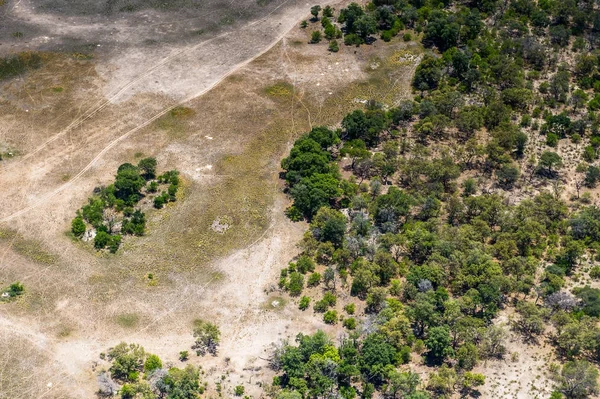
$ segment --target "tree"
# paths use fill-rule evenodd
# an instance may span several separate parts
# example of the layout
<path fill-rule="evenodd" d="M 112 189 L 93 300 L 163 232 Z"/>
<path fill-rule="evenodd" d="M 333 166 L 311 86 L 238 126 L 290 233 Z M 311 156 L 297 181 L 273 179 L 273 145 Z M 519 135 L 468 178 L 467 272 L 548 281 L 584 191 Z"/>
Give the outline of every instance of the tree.
<path fill-rule="evenodd" d="M 504 164 L 501 168 L 496 171 L 496 176 L 498 180 L 498 184 L 502 187 L 506 189 L 511 189 L 516 181 L 518 180 L 520 173 L 518 166 L 511 164 Z"/>
<path fill-rule="evenodd" d="M 594 365 L 584 360 L 570 361 L 564 364 L 560 376 L 557 376 L 558 390 L 564 394 L 569 399 L 575 399 L 586 398 L 599 392 L 598 379 L 599 372 Z"/>
<path fill-rule="evenodd" d="M 86 226 L 82 216 L 78 216 L 77 217 L 73 219 L 71 229 L 73 235 L 78 238 L 81 238 L 86 231 Z"/>
<path fill-rule="evenodd" d="M 417 388 L 420 383 L 420 378 L 418 374 L 410 371 L 406 372 L 400 372 L 396 370 L 391 370 L 388 374 L 388 382 L 386 385 L 384 390 L 389 397 L 396 399 L 406 398 L 415 393 Z"/>
<path fill-rule="evenodd" d="M 538 335 L 542 334 L 545 329 L 545 322 L 544 317 L 547 315 L 543 308 L 541 308 L 531 302 L 523 301 L 517 305 L 517 310 L 520 316 L 515 322 L 516 329 L 522 333 L 527 340 L 531 341 L 535 341 Z"/>
<path fill-rule="evenodd" d="M 200 385 L 199 379 L 200 375 L 199 370 L 190 364 L 183 369 L 173 368 L 169 369 L 168 373 L 156 384 L 161 397 L 166 397 L 168 399 L 195 399 L 204 391 L 204 387 Z"/>
<path fill-rule="evenodd" d="M 428 337 L 424 344 L 429 350 L 426 356 L 435 364 L 441 364 L 445 358 L 453 354 L 453 351 L 451 345 L 451 338 L 447 327 L 433 327 L 428 332 Z"/>
<path fill-rule="evenodd" d="M 314 237 L 320 241 L 333 243 L 335 247 L 340 247 L 343 241 L 344 235 L 346 231 L 346 217 L 340 212 L 327 207 L 321 207 L 314 217 L 311 223 L 311 229 Z"/>
<path fill-rule="evenodd" d="M 113 378 L 123 381 L 137 381 L 139 373 L 143 370 L 144 361 L 146 357 L 146 355 L 144 348 L 136 344 L 127 344 L 123 342 L 108 351 L 108 357 L 112 362 L 110 369 L 109 369 Z"/>
<path fill-rule="evenodd" d="M 152 179 L 156 177 L 156 169 L 157 163 L 156 159 L 151 157 L 152 158 L 145 158 L 139 161 L 138 166 L 139 169 L 143 172 L 142 174 L 145 179 L 148 180 Z"/>
<path fill-rule="evenodd" d="M 331 174 L 315 174 L 311 176 L 303 178 L 291 189 L 290 193 L 294 201 L 294 206 L 302 212 L 307 218 L 311 219 L 316 212 L 322 207 L 329 204 L 332 200 L 338 197 L 341 193 L 339 186 L 339 181 L 338 177 Z"/>
<path fill-rule="evenodd" d="M 217 350 L 220 343 L 220 332 L 218 327 L 214 324 L 199 320 L 193 332 L 193 334 L 196 339 L 192 349 L 195 349 L 198 356 L 203 356 L 207 353 L 217 356 Z"/>
<path fill-rule="evenodd" d="M 541 156 L 538 164 L 540 173 L 545 174 L 548 176 L 553 176 L 555 173 L 555 168 L 560 168 L 562 165 L 562 159 L 557 153 L 549 151 L 544 151 Z"/>
<path fill-rule="evenodd" d="M 103 231 L 98 231 L 95 236 L 94 239 L 94 247 L 97 249 L 103 249 L 107 246 L 110 241 L 111 237 L 107 232 Z"/>
<path fill-rule="evenodd" d="M 317 21 L 318 19 L 319 12 L 321 11 L 321 7 L 320 5 L 316 5 L 311 7 L 310 11 L 313 16 L 313 21 Z"/>
<path fill-rule="evenodd" d="M 425 55 L 417 67 L 412 82 L 413 87 L 421 92 L 429 90 L 433 90 L 437 88 L 442 76 L 441 68 L 435 58 L 429 55 Z"/>
<path fill-rule="evenodd" d="M 144 371 L 147 373 L 153 372 L 155 370 L 162 368 L 162 361 L 157 355 L 151 354 L 146 358 L 146 360 L 144 364 Z"/>
<path fill-rule="evenodd" d="M 116 190 L 115 194 L 117 198 L 122 199 L 128 205 L 132 205 L 139 200 L 139 193 L 141 189 L 145 184 L 145 180 L 139 173 L 139 169 L 131 164 L 124 164 L 119 167 L 114 185 Z"/>
<path fill-rule="evenodd" d="M 296 296 L 300 295 L 304 287 L 304 279 L 303 275 L 297 272 L 294 272 L 290 274 L 290 281 L 288 287 L 291 296 Z"/>

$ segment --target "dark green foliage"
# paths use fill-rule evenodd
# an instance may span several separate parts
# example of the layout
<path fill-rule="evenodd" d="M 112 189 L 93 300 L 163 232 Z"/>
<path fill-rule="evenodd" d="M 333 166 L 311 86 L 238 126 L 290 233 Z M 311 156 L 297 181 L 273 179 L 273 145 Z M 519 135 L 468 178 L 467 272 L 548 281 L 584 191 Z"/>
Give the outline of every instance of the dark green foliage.
<path fill-rule="evenodd" d="M 21 283 L 17 281 L 18 282 L 13 283 L 9 286 L 8 293 L 10 298 L 14 298 L 19 296 L 23 294 L 24 292 L 24 285 Z"/>
<path fill-rule="evenodd" d="M 298 296 L 301 294 L 304 287 L 304 279 L 303 275 L 297 272 L 294 272 L 290 274 L 290 281 L 288 287 L 288 289 L 290 293 L 290 295 L 294 296 Z"/>
<path fill-rule="evenodd" d="M 0 59 L 0 81 L 6 79 L 25 73 L 27 70 L 39 68 L 42 63 L 41 57 L 37 54 L 29 52 L 23 52 L 10 57 Z"/>
<path fill-rule="evenodd" d="M 581 301 L 581 309 L 583 313 L 589 316 L 594 317 L 600 317 L 600 289 L 594 289 L 587 286 L 586 287 L 573 289 L 575 294 Z"/>
<path fill-rule="evenodd" d="M 111 239 L 111 235 L 104 231 L 98 231 L 95 237 L 94 238 L 94 247 L 97 249 L 102 249 L 106 247 L 109 243 Z"/>
<path fill-rule="evenodd" d="M 156 177 L 156 160 L 152 158 L 143 158 L 136 167 L 129 163 L 122 164 L 118 169 L 114 184 L 93 190 L 95 195 L 88 200 L 88 204 L 78 211 L 77 216 L 72 222 L 71 230 L 74 236 L 79 238 L 83 236 L 87 228 L 85 221 L 92 225 L 96 230 L 94 245 L 97 250 L 107 248 L 112 253 L 116 253 L 121 244 L 122 235 L 133 235 L 140 236 L 145 233 L 146 223 L 145 215 L 139 208 L 134 211 L 134 207 L 143 196 L 140 190 L 147 184 L 145 180 L 149 180 L 147 192 L 152 193 L 157 192 L 160 184 L 168 184 L 167 192 L 163 192 L 155 197 L 153 201 L 156 208 L 160 208 L 165 204 L 171 201 L 176 201 L 176 196 L 179 186 L 179 172 L 175 170 L 169 171 L 160 176 Z M 117 230 L 119 220 L 121 222 L 120 235 Z"/>
<path fill-rule="evenodd" d="M 86 230 L 86 226 L 82 216 L 78 216 L 74 219 L 73 219 L 71 227 L 71 231 L 75 237 L 80 238 L 82 237 Z"/>
<path fill-rule="evenodd" d="M 142 171 L 142 173 L 143 177 L 147 180 L 154 179 L 156 176 L 156 170 L 157 162 L 155 158 L 143 158 L 145 159 L 140 160 L 138 164 L 138 169 Z"/>

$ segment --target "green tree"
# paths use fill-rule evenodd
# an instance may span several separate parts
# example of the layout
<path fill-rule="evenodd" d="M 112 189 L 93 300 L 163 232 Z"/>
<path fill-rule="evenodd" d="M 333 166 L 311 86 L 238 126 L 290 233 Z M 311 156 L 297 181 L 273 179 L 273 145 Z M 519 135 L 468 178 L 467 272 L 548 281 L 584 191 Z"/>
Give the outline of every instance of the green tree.
<path fill-rule="evenodd" d="M 81 238 L 86 231 L 86 226 L 82 216 L 78 216 L 72 220 L 71 231 L 74 236 L 80 238 Z"/>
<path fill-rule="evenodd" d="M 144 364 L 144 372 L 149 373 L 155 370 L 162 368 L 162 361 L 157 355 L 151 354 L 149 355 L 148 355 Z"/>
<path fill-rule="evenodd" d="M 599 373 L 594 365 L 584 360 L 578 361 L 570 361 L 564 364 L 560 376 L 557 377 L 558 386 L 558 390 L 564 394 L 567 399 L 582 399 L 599 393 L 598 378 Z"/>
<path fill-rule="evenodd" d="M 425 341 L 425 345 L 429 350 L 427 354 L 429 360 L 436 364 L 440 364 L 447 357 L 453 355 L 453 351 L 451 345 L 451 338 L 447 327 L 432 327 L 428 332 L 428 336 Z"/>
<path fill-rule="evenodd" d="M 318 20 L 318 16 L 321 10 L 321 6 L 320 5 L 316 5 L 311 7 L 310 11 L 313 16 L 313 20 L 316 21 Z"/>
<path fill-rule="evenodd" d="M 303 275 L 297 272 L 294 272 L 290 274 L 290 281 L 288 287 L 291 296 L 297 296 L 301 294 L 304 287 L 304 279 Z"/>
<path fill-rule="evenodd" d="M 540 157 L 539 164 L 538 162 L 540 172 L 548 176 L 554 176 L 555 173 L 555 169 L 562 167 L 562 159 L 557 153 L 549 151 L 544 151 Z"/>
<path fill-rule="evenodd" d="M 198 356 L 203 356 L 207 353 L 211 353 L 215 357 L 220 343 L 220 330 L 215 324 L 199 320 L 196 323 L 193 333 L 195 341 L 191 349 L 195 349 Z"/>
<path fill-rule="evenodd" d="M 157 162 L 155 158 L 145 158 L 140 160 L 138 164 L 138 167 L 142 172 L 143 177 L 147 180 L 150 180 L 155 178 L 156 176 L 156 172 Z"/>

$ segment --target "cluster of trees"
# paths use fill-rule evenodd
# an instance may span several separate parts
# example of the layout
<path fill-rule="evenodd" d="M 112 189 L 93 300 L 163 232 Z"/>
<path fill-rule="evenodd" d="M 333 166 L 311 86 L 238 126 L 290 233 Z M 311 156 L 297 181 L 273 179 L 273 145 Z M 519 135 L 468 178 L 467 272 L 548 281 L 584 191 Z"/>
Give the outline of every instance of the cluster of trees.
<path fill-rule="evenodd" d="M 139 209 L 133 208 L 146 196 L 154 196 L 153 202 L 155 208 L 161 209 L 165 203 L 176 200 L 176 195 L 179 185 L 179 174 L 175 169 L 157 177 L 156 170 L 157 163 L 155 158 L 145 158 L 140 160 L 137 166 L 130 163 L 123 164 L 118 168 L 114 183 L 106 187 L 96 188 L 92 197 L 88 199 L 88 204 L 78 211 L 71 225 L 71 232 L 75 237 L 80 238 L 86 233 L 89 224 L 96 232 L 94 239 L 94 247 L 99 250 L 108 248 L 110 252 L 115 253 L 121 245 L 122 235 L 133 235 L 140 236 L 144 234 L 146 226 L 146 215 Z"/>
<path fill-rule="evenodd" d="M 6 289 L 2 291 L 2 296 L 0 297 L 0 301 L 11 300 L 23 294 L 25 290 L 23 284 L 17 281 L 17 282 L 13 283 Z"/>
<path fill-rule="evenodd" d="M 108 351 L 107 355 L 101 355 L 110 361 L 111 365 L 108 371 L 100 374 L 98 378 L 100 396 L 113 396 L 118 393 L 122 399 L 144 398 L 149 399 L 192 399 L 197 398 L 205 391 L 205 385 L 201 384 L 199 369 L 190 365 L 182 369 L 172 367 L 168 369 L 164 367 L 160 358 L 156 355 L 147 353 L 139 344 L 127 344 L 123 342 Z"/>

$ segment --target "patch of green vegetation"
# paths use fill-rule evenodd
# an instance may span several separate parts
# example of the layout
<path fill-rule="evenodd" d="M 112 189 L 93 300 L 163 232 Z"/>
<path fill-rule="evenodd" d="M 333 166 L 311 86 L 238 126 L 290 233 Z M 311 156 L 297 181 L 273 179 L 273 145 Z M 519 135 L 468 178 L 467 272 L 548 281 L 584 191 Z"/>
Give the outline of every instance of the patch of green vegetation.
<path fill-rule="evenodd" d="M 13 250 L 17 253 L 37 263 L 44 264 L 53 264 L 57 262 L 58 256 L 45 250 L 40 242 L 22 237 L 16 233 L 8 230 L 6 231 L 0 231 L 0 240 L 7 241 Z"/>
<path fill-rule="evenodd" d="M 6 79 L 23 74 L 29 70 L 39 68 L 42 64 L 42 59 L 39 54 L 31 52 L 22 52 L 12 56 L 4 58 L 0 58 L 0 80 Z"/>
<path fill-rule="evenodd" d="M 88 230 L 88 223 L 92 226 L 96 233 L 94 239 L 94 246 L 98 251 L 108 248 L 111 253 L 115 253 L 119 249 L 123 235 L 133 235 L 140 236 L 144 235 L 146 228 L 146 215 L 139 209 L 134 209 L 145 195 L 153 199 L 154 207 L 160 209 L 167 203 L 176 201 L 180 180 L 178 171 L 174 170 L 166 172 L 159 176 L 155 175 L 157 163 L 155 158 L 144 158 L 139 161 L 137 166 L 127 163 L 121 165 L 118 169 L 114 184 L 108 186 L 95 189 L 95 195 L 88 199 L 88 204 L 78 211 L 76 217 L 72 220 L 71 231 L 74 237 L 82 238 Z"/>
<path fill-rule="evenodd" d="M 294 93 L 294 89 L 293 85 L 287 82 L 280 82 L 266 88 L 265 90 L 268 95 L 274 97 L 290 97 Z"/>
<path fill-rule="evenodd" d="M 131 329 L 136 327 L 139 323 L 141 319 L 139 315 L 136 313 L 122 313 L 124 314 L 120 314 L 115 317 L 115 322 L 120 326 L 127 329 Z"/>
<path fill-rule="evenodd" d="M 56 93 L 60 93 L 64 91 L 64 88 L 60 86 L 54 86 L 53 88 L 52 86 L 52 91 Z"/>

